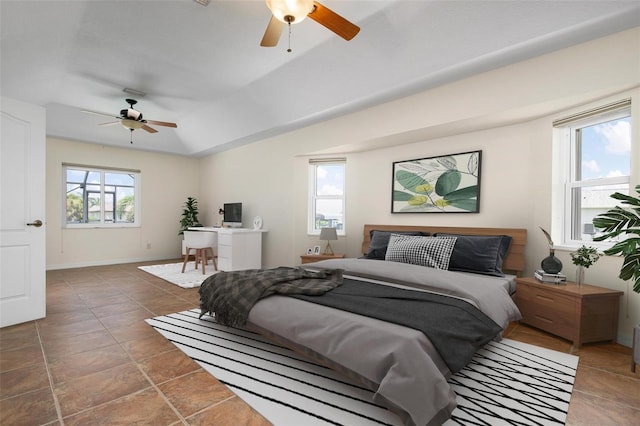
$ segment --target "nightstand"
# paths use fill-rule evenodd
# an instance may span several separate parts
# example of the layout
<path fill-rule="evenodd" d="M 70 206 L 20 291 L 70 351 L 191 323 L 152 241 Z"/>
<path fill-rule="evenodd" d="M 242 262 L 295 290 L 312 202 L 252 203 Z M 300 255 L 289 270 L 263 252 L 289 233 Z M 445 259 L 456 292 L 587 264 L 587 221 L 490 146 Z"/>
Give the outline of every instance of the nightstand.
<path fill-rule="evenodd" d="M 315 262 L 328 259 L 335 259 L 344 258 L 345 256 L 344 254 L 340 254 L 328 255 L 321 254 L 317 255 L 302 255 L 300 256 L 302 264 Z"/>
<path fill-rule="evenodd" d="M 532 277 L 516 278 L 517 287 L 515 297 L 516 303 L 522 314 L 522 322 L 569 340 L 578 348 L 584 343 L 615 340 L 617 333 L 619 302 L 622 292 L 585 284 L 579 287 L 573 282 L 569 282 L 558 285 L 549 283 L 542 283 Z"/>

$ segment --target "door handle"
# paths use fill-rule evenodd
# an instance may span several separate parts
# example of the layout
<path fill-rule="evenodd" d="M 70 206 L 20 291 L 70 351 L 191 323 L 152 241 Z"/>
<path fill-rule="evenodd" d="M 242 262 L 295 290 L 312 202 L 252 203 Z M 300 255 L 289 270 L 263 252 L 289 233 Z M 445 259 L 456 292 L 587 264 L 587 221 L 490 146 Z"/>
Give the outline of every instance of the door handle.
<path fill-rule="evenodd" d="M 26 225 L 28 226 L 41 227 L 43 224 L 44 223 L 40 220 L 35 220 L 35 221 L 31 223 L 27 223 Z"/>

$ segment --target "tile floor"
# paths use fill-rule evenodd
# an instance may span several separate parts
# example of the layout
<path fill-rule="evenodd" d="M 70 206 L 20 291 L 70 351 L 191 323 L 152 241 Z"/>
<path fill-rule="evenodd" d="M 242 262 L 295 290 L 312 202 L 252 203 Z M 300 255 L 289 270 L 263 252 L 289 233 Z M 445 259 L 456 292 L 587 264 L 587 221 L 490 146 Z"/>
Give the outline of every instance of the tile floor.
<path fill-rule="evenodd" d="M 145 323 L 146 318 L 193 308 L 199 305 L 198 289 L 182 289 L 137 269 L 138 263 L 51 271 L 47 272 L 47 315 L 45 319 L 0 329 L 0 424 L 5 425 L 245 425 L 265 425 L 269 423 Z M 582 349 L 574 351 L 569 342 L 523 325 L 512 324 L 506 333 L 509 338 L 581 356 L 567 421 L 568 425 L 640 425 L 640 372 L 630 372 L 630 349 L 614 343 L 584 345 Z"/>

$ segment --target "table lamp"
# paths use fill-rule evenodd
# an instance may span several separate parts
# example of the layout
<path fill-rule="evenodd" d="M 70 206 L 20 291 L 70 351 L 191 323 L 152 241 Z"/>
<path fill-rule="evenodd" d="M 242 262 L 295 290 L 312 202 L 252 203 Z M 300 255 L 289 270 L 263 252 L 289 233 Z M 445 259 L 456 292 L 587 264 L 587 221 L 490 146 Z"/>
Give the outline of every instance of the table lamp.
<path fill-rule="evenodd" d="M 325 255 L 335 255 L 330 245 L 330 241 L 337 240 L 337 233 L 336 228 L 322 228 L 321 230 L 319 240 L 327 240 L 327 245 L 323 253 Z"/>

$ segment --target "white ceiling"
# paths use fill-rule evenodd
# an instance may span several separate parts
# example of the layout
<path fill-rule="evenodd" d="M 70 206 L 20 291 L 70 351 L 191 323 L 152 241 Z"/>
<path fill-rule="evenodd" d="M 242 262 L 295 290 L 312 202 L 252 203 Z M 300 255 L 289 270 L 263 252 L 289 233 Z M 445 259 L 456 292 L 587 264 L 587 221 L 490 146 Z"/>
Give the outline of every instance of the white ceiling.
<path fill-rule="evenodd" d="M 145 119 L 177 122 L 178 129 L 159 127 L 154 135 L 137 129 L 133 134 L 133 148 L 196 156 L 222 151 L 441 84 L 640 25 L 640 1 L 453 0 L 449 1 L 365 0 L 327 0 L 320 2 L 361 27 L 360 33 L 348 43 L 309 18 L 292 28 L 292 52 L 288 54 L 286 29 L 277 48 L 263 48 L 258 46 L 271 15 L 263 0 L 213 0 L 205 7 L 191 0 L 44 0 L 0 0 L 1 46 L 1 95 L 47 107 L 47 135 L 124 147 L 129 146 L 129 131 L 120 126 L 97 126 L 110 118 L 83 113 L 83 109 L 115 114 L 127 106 L 125 98 L 134 97 Z M 122 92 L 125 87 L 148 93 L 142 98 Z"/>

